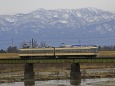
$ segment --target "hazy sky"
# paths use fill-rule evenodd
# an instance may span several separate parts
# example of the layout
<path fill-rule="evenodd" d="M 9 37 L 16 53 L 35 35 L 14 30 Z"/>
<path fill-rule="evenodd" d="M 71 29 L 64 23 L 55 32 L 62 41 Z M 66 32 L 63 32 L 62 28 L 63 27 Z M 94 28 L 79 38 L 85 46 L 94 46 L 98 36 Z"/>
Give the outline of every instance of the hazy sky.
<path fill-rule="evenodd" d="M 35 10 L 39 8 L 52 9 L 59 9 L 57 8 L 64 9 L 74 9 L 78 8 L 91 7 L 102 9 L 108 11 L 114 12 L 115 14 L 115 0 L 0 0 L 0 14 L 10 14 L 23 13 L 27 13 Z"/>

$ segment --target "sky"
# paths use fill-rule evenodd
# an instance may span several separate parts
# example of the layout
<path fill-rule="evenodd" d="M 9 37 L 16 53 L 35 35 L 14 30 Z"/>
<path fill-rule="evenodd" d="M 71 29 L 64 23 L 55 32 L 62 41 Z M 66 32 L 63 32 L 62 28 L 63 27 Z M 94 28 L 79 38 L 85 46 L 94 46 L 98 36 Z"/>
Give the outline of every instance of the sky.
<path fill-rule="evenodd" d="M 107 11 L 114 12 L 115 14 L 115 0 L 0 0 L 0 15 L 9 14 L 25 13 L 28 13 L 32 11 L 36 10 L 40 8 L 49 9 L 75 9 L 89 7 L 93 7 L 99 9 L 101 9 Z"/>

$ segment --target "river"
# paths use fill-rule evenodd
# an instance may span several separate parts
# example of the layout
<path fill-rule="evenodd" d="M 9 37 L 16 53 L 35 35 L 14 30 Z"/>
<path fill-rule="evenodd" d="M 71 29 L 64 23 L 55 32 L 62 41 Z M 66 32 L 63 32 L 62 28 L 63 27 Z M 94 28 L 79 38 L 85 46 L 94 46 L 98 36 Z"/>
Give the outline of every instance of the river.
<path fill-rule="evenodd" d="M 97 78 L 93 79 L 82 79 L 80 84 L 78 85 L 75 85 L 78 86 L 115 86 L 115 78 Z M 74 85 L 70 85 L 70 80 L 49 80 L 47 81 L 35 81 L 35 86 L 75 86 Z M 0 86 L 24 86 L 24 82 L 17 82 L 13 83 L 8 83 L 0 84 Z"/>

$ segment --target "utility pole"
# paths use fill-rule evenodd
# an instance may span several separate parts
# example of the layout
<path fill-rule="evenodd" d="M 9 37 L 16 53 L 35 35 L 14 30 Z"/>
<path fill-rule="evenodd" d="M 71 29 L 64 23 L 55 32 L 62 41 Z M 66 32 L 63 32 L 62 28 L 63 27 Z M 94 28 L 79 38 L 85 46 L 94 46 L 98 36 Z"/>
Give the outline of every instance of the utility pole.
<path fill-rule="evenodd" d="M 32 37 L 32 49 L 34 46 L 34 39 Z"/>
<path fill-rule="evenodd" d="M 81 44 L 81 40 L 80 39 L 78 43 L 79 43 L 80 46 Z"/>
<path fill-rule="evenodd" d="M 12 47 L 13 45 L 13 37 L 12 39 Z"/>

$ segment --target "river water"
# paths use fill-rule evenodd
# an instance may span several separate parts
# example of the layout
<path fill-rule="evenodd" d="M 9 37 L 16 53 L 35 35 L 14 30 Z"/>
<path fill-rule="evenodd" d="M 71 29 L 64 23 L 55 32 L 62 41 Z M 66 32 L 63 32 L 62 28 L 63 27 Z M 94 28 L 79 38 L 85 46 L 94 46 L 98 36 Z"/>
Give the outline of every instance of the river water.
<path fill-rule="evenodd" d="M 78 85 L 70 85 L 70 80 L 55 80 L 41 81 L 35 81 L 35 85 L 33 86 L 115 86 L 115 78 L 96 78 L 94 79 L 82 79 L 80 84 Z M 27 86 L 23 84 L 25 83 L 23 82 L 17 82 L 13 83 L 8 83 L 0 84 L 0 86 Z M 29 85 L 32 86 L 34 85 Z"/>

